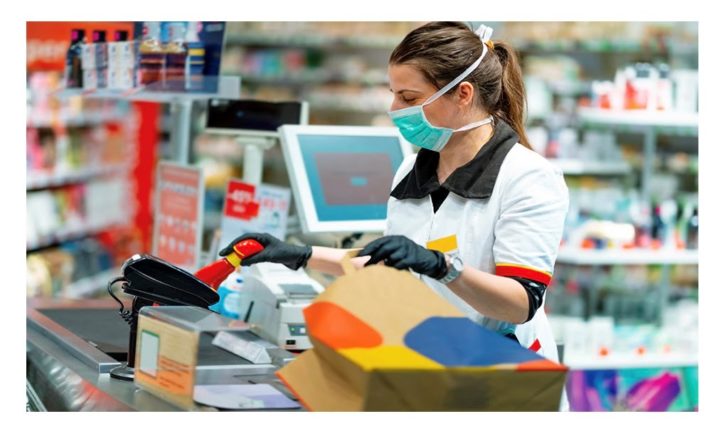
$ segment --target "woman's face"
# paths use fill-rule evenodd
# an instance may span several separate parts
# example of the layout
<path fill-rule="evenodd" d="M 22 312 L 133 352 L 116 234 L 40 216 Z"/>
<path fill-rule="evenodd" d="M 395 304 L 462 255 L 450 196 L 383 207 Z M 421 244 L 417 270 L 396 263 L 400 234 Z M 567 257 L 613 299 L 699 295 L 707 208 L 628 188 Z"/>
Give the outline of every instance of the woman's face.
<path fill-rule="evenodd" d="M 392 111 L 406 108 L 424 103 L 427 99 L 435 93 L 438 89 L 426 80 L 422 73 L 414 67 L 409 65 L 389 65 L 388 70 L 390 81 L 390 89 L 394 96 L 390 109 Z M 436 126 L 457 128 L 459 109 L 449 96 L 443 96 L 423 108 L 429 122 Z"/>

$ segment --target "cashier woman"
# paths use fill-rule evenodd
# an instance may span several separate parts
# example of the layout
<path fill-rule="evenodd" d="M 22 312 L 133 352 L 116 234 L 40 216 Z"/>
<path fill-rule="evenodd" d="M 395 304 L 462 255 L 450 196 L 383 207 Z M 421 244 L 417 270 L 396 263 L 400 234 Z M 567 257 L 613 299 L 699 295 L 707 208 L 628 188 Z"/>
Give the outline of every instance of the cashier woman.
<path fill-rule="evenodd" d="M 525 91 L 520 67 L 514 52 L 506 43 L 491 40 L 492 29 L 482 26 L 475 32 L 463 23 L 433 22 L 412 30 L 392 52 L 389 62 L 390 89 L 394 96 L 389 115 L 404 137 L 421 150 L 403 161 L 394 178 L 387 209 L 388 219 L 384 236 L 366 245 L 355 260 L 361 266 L 382 263 L 403 270 L 411 270 L 429 286 L 475 321 L 554 361 L 558 361 L 557 349 L 542 305 L 546 288 L 550 281 L 568 207 L 568 192 L 560 171 L 530 148 L 524 128 Z M 265 246 L 264 251 L 244 261 L 244 266 L 262 262 L 277 262 L 294 269 L 305 267 L 333 274 L 342 274 L 340 262 L 345 250 L 331 248 L 291 245 L 265 234 L 248 234 L 238 238 L 254 238 Z M 450 238 L 455 238 L 456 249 L 435 250 L 434 244 L 450 245 Z"/>

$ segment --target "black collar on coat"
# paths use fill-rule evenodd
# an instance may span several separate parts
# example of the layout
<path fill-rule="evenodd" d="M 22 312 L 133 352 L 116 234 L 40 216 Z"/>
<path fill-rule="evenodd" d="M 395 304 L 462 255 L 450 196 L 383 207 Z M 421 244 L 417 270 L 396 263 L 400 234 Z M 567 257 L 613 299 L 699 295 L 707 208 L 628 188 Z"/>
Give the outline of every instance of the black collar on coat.
<path fill-rule="evenodd" d="M 464 198 L 479 199 L 490 198 L 503 161 L 512 147 L 518 142 L 519 137 L 508 124 L 501 120 L 495 120 L 494 132 L 490 139 L 479 151 L 472 160 L 456 169 L 445 181 L 442 185 L 438 183 L 437 170 L 440 153 L 420 148 L 413 169 L 400 181 L 391 193 L 392 197 L 399 199 L 419 199 L 428 195 L 442 187 Z"/>

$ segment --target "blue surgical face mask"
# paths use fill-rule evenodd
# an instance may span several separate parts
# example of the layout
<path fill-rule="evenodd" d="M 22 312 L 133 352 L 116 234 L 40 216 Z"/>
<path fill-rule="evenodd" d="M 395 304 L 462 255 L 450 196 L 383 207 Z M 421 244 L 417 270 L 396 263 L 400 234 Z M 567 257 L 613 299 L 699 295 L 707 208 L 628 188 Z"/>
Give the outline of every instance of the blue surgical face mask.
<path fill-rule="evenodd" d="M 481 121 L 474 122 L 457 129 L 435 126 L 430 123 L 426 117 L 423 107 L 433 102 L 446 93 L 470 74 L 479 66 L 488 50 L 486 43 L 492 35 L 492 28 L 482 26 L 475 32 L 480 35 L 483 42 L 483 50 L 480 57 L 456 78 L 427 99 L 423 104 L 388 112 L 388 114 L 404 138 L 411 143 L 422 148 L 438 152 L 442 150 L 449 140 L 453 133 L 472 129 L 492 122 L 492 115 Z"/>

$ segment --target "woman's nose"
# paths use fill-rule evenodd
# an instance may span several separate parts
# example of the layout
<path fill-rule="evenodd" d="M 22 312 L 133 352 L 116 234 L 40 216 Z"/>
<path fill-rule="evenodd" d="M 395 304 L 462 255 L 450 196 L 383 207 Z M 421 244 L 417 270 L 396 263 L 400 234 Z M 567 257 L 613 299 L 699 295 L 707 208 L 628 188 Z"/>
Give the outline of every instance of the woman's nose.
<path fill-rule="evenodd" d="M 395 99 L 394 98 L 390 106 L 390 111 L 393 111 L 401 109 L 403 107 L 401 103 L 400 103 Z"/>

